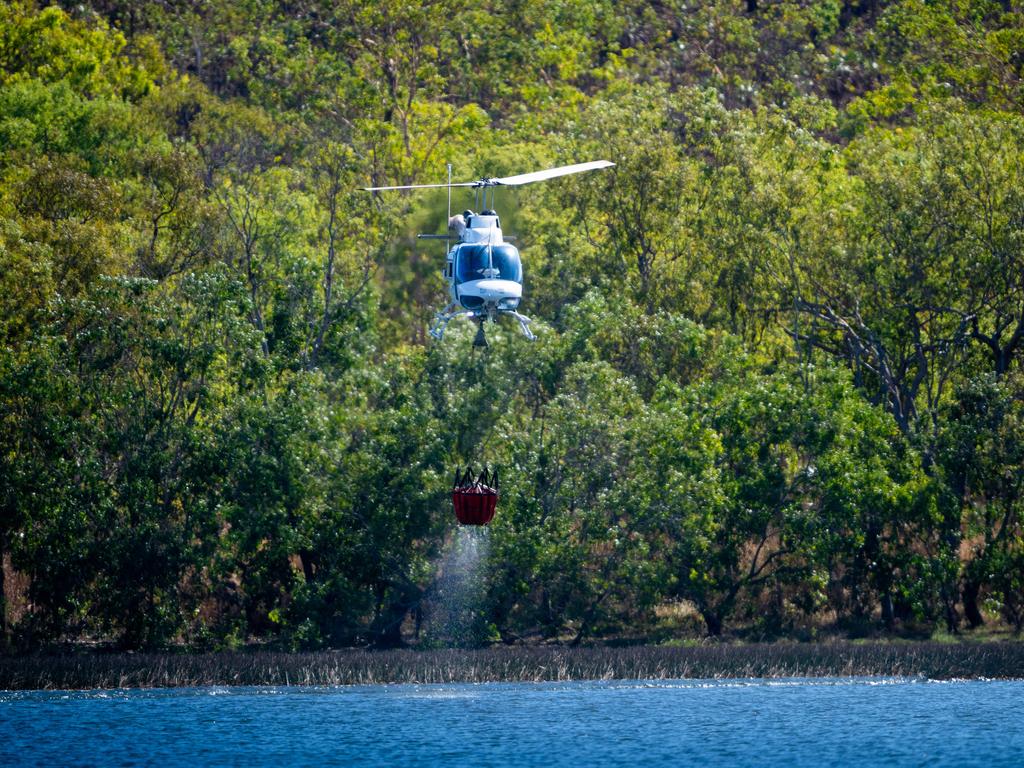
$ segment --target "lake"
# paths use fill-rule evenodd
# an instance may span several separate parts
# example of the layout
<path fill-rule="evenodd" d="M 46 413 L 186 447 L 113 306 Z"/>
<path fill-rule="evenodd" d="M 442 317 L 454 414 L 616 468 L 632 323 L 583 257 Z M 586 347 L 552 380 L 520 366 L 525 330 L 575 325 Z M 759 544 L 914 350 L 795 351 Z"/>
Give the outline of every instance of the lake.
<path fill-rule="evenodd" d="M 1020 766 L 1024 759 L 1023 682 L 857 678 L 849 679 L 542 683 L 422 686 L 193 688 L 70 692 L 0 692 L 0 765 L 398 765 L 533 766 L 582 768 L 595 765 L 804 766 L 841 765 L 914 766 Z"/>

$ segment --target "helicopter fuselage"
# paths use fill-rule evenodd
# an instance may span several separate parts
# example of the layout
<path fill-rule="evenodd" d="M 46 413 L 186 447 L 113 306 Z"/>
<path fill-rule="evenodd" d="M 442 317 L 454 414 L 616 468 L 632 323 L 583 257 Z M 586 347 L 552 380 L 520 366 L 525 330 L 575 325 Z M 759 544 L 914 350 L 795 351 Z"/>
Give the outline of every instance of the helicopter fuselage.
<path fill-rule="evenodd" d="M 476 321 L 481 325 L 474 345 L 484 347 L 483 324 L 487 319 L 496 322 L 499 316 L 505 314 L 514 317 L 526 337 L 532 340 L 536 337 L 528 327 L 530 320 L 517 312 L 523 293 L 523 272 L 521 258 L 516 247 L 505 241 L 497 214 L 489 209 L 479 214 L 469 211 L 449 219 L 449 235 L 440 237 L 458 238 L 458 242 L 448 250 L 443 275 L 449 286 L 451 303 L 436 316 L 429 333 L 437 339 L 441 339 L 448 322 L 460 315 Z"/>
<path fill-rule="evenodd" d="M 488 211 L 480 214 L 470 212 L 453 218 L 451 227 L 461 240 L 448 251 L 444 274 L 448 282 L 452 302 L 476 316 L 485 316 L 493 319 L 498 312 L 516 310 L 523 293 L 523 270 L 518 250 L 509 243 L 505 242 L 498 217 L 495 213 Z"/>

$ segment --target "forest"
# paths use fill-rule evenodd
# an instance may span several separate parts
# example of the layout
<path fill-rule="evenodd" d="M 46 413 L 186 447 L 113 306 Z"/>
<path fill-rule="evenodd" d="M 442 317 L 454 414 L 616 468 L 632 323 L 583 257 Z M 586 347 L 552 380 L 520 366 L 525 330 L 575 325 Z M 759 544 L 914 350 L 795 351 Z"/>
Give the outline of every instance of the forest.
<path fill-rule="evenodd" d="M 741 639 L 1019 634 L 1024 623 L 1024 7 L 1014 0 L 477 0 L 98 0 L 52 5 L 19 0 L 0 3 L 0 644 L 13 653 L 68 643 L 139 649 L 326 648 Z M 532 344 L 510 323 L 488 327 L 489 348 L 473 348 L 474 325 L 455 320 L 440 343 L 425 332 L 445 296 L 443 244 L 415 238 L 445 230 L 446 192 L 368 194 L 361 186 L 444 182 L 448 162 L 460 181 L 599 159 L 616 167 L 497 193 L 496 206 L 524 257 L 524 312 L 534 318 Z M 449 494 L 456 465 L 497 466 L 502 494 L 456 634 L 443 614 L 444 554 L 459 537 Z"/>

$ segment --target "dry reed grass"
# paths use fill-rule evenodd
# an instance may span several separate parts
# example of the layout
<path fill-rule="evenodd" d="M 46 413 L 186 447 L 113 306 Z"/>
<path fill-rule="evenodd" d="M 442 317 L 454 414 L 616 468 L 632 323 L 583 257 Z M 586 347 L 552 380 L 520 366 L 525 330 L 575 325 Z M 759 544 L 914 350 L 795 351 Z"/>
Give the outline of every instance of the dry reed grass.
<path fill-rule="evenodd" d="M 392 651 L 332 651 L 311 653 L 233 652 L 202 654 L 108 654 L 104 653 L 0 657 L 0 689 L 78 689 L 224 685 L 327 685 L 528 682 L 615 679 L 746 678 L 874 676 L 918 676 L 936 679 L 965 678 L 1024 678 L 1024 643 L 949 644 L 928 642 L 904 644 L 834 642 L 826 644 L 717 645 L 694 647 L 628 647 L 624 648 L 504 647 L 480 650 Z"/>

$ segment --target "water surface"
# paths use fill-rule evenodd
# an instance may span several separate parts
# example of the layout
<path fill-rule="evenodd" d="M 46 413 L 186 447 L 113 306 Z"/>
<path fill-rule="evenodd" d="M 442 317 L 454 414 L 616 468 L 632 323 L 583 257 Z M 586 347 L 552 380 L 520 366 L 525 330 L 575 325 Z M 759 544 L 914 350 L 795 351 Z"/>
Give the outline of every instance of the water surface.
<path fill-rule="evenodd" d="M 910 679 L 817 679 L 813 680 L 684 681 L 344 687 L 330 688 L 209 688 L 74 692 L 0 692 L 0 765 L 366 765 L 569 766 L 618 765 L 670 766 L 855 765 L 900 766 L 1020 766 L 1024 760 L 1024 731 L 1021 721 L 1024 681 L 934 682 Z"/>

